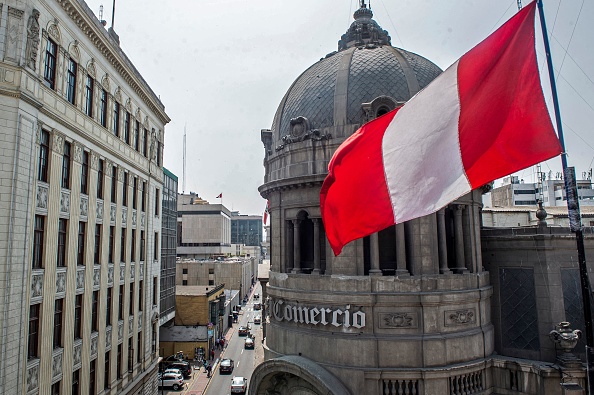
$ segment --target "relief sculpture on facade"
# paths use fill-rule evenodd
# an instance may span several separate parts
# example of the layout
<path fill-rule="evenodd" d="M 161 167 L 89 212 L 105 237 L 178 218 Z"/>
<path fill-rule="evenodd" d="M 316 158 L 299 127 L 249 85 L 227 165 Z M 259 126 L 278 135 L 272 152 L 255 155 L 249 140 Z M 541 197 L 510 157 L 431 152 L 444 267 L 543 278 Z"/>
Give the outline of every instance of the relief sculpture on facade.
<path fill-rule="evenodd" d="M 33 9 L 31 14 L 28 20 L 27 27 L 27 33 L 26 56 L 26 61 L 27 66 L 36 71 L 36 63 L 38 52 L 40 40 L 39 34 L 40 32 L 40 27 L 38 19 L 39 19 L 40 13 L 37 9 Z"/>

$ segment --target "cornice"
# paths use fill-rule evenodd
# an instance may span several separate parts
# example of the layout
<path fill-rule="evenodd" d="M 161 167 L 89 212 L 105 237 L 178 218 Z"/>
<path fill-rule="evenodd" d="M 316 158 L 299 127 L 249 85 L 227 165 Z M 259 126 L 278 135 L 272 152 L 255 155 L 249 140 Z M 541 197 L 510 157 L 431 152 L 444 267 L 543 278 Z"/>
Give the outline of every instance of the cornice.
<path fill-rule="evenodd" d="M 88 14 L 87 10 L 81 9 L 81 4 L 75 0 L 56 0 L 66 12 L 72 20 L 89 39 L 120 75 L 124 80 L 159 119 L 163 124 L 167 124 L 171 120 L 165 112 L 163 105 L 140 75 L 120 48 L 111 43 L 106 32 L 98 32 L 98 29 L 104 29 L 96 22 L 90 19 L 93 17 Z M 147 94 L 148 89 L 151 95 Z"/>
<path fill-rule="evenodd" d="M 321 187 L 326 176 L 325 174 L 320 174 L 318 175 L 312 175 L 272 181 L 260 186 L 258 189 L 262 198 L 268 199 L 273 192 L 293 189 L 306 188 Z"/>

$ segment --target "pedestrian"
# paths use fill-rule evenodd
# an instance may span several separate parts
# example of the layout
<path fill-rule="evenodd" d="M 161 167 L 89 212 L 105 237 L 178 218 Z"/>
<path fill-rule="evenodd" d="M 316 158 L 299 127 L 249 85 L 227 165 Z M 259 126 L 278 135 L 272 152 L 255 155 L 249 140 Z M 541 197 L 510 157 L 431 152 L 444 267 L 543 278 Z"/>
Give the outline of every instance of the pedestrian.
<path fill-rule="evenodd" d="M 225 342 L 225 338 L 221 338 L 220 341 L 221 348 L 224 349 Z"/>
<path fill-rule="evenodd" d="M 217 345 L 217 349 L 221 350 L 219 349 L 223 348 L 221 346 L 221 339 L 219 339 L 221 338 L 217 339 L 216 343 Z"/>
<path fill-rule="evenodd" d="M 211 358 L 209 359 L 213 360 L 214 358 L 215 353 L 214 349 L 211 349 L 210 354 L 210 355 Z"/>
<path fill-rule="evenodd" d="M 209 377 L 211 377 L 211 372 L 212 368 L 211 365 L 208 365 L 206 369 L 207 371 L 207 377 L 211 378 Z"/>

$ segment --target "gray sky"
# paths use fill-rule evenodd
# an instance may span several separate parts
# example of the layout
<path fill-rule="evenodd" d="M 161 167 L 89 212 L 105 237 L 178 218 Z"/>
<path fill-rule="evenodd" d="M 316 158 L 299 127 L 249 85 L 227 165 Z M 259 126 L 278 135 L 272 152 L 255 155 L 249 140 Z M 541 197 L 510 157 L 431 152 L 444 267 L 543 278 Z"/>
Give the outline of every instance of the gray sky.
<path fill-rule="evenodd" d="M 164 166 L 179 177 L 179 192 L 182 188 L 182 148 L 184 125 L 187 125 L 187 163 L 186 192 L 193 191 L 212 203 L 218 203 L 217 195 L 223 192 L 223 204 L 244 214 L 262 214 L 265 203 L 256 189 L 263 183 L 263 146 L 260 140 L 260 129 L 270 128 L 277 106 L 293 81 L 308 67 L 337 48 L 337 42 L 353 20 L 351 15 L 358 7 L 358 0 L 188 0 L 117 0 L 115 26 L 123 49 L 164 104 L 171 121 L 165 128 Z M 420 54 L 444 69 L 488 35 L 517 11 L 517 0 L 373 0 L 371 4 L 375 20 L 392 36 L 392 45 Z M 569 164 L 576 167 L 578 178 L 594 164 L 594 39 L 594 0 L 543 0 L 552 45 L 553 61 L 559 75 L 557 81 Z M 104 18 L 110 25 L 112 3 L 99 0 L 86 0 L 89 6 L 98 16 L 100 4 L 104 5 Z M 560 158 L 543 163 L 543 171 L 561 171 Z M 518 174 L 529 182 L 534 169 L 528 169 Z M 537 48 L 544 57 L 542 44 Z"/>

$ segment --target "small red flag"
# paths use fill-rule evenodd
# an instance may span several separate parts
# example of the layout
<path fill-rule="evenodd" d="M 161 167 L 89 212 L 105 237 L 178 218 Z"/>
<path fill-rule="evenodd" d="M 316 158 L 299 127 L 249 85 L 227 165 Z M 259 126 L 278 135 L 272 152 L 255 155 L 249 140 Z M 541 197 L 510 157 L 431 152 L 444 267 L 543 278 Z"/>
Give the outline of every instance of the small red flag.
<path fill-rule="evenodd" d="M 223 196 L 223 194 L 221 193 L 215 198 L 222 198 Z"/>

